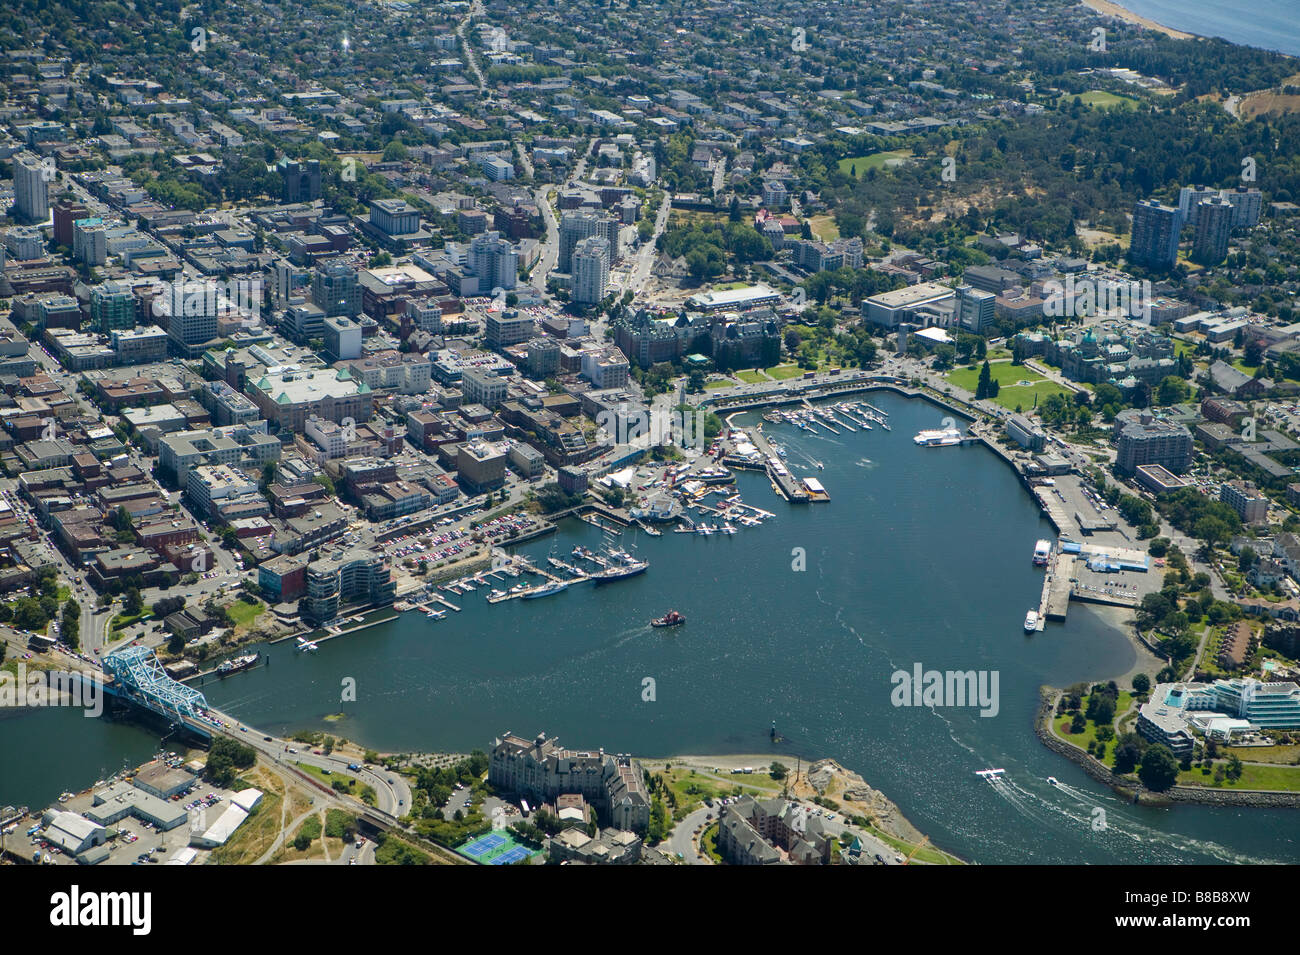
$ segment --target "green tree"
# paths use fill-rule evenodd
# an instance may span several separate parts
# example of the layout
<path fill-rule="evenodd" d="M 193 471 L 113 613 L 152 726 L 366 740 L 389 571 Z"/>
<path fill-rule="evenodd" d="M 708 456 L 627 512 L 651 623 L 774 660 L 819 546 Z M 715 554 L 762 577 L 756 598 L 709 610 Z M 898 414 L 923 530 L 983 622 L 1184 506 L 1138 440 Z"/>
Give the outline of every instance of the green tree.
<path fill-rule="evenodd" d="M 1162 792 L 1170 788 L 1176 782 L 1178 774 L 1178 763 L 1172 751 L 1165 744 L 1157 743 L 1148 747 L 1142 758 L 1138 774 L 1139 778 L 1148 789 L 1157 792 Z"/>

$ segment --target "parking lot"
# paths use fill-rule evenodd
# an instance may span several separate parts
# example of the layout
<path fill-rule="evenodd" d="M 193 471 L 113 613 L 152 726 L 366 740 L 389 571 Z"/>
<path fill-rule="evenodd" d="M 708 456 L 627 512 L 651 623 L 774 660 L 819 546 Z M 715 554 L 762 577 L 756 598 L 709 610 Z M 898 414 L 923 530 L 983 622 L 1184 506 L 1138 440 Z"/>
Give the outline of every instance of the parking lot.
<path fill-rule="evenodd" d="M 202 831 L 212 825 L 228 806 L 233 792 L 209 785 L 200 778 L 186 790 L 170 798 L 169 803 L 187 810 L 189 821 L 164 832 L 151 823 L 132 814 L 108 825 L 110 855 L 101 865 L 160 864 L 188 845 L 193 830 Z M 41 864 L 76 865 L 76 860 L 58 847 L 47 842 L 37 833 L 28 834 L 40 817 L 6 836 L 8 848 L 21 850 L 22 842 L 26 838 L 29 859 L 39 852 Z M 51 807 L 80 814 L 93 807 L 93 792 L 105 788 L 101 786 L 89 793 L 79 794 Z M 204 864 L 208 850 L 200 850 L 192 864 Z M 167 756 L 168 763 L 174 767 L 181 764 L 177 757 Z"/>

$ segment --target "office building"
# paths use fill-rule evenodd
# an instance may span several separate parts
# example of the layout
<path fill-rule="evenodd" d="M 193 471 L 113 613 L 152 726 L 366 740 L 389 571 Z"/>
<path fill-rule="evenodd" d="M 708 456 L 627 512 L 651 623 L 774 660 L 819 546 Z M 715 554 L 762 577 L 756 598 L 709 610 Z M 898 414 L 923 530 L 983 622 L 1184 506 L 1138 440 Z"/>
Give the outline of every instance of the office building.
<path fill-rule="evenodd" d="M 496 407 L 507 399 L 507 380 L 490 370 L 477 368 L 468 368 L 463 372 L 461 384 L 464 404 L 480 404 L 489 409 Z"/>
<path fill-rule="evenodd" d="M 1129 253 L 1129 259 L 1137 264 L 1156 269 L 1172 268 L 1176 263 L 1180 222 L 1178 210 L 1153 200 L 1144 200 L 1137 203 L 1134 210 Z"/>
<path fill-rule="evenodd" d="M 282 199 L 285 204 L 293 203 L 311 202 L 321 198 L 322 186 L 320 162 L 315 160 L 290 161 L 286 158 L 279 163 L 279 170 L 283 180 Z"/>
<path fill-rule="evenodd" d="M 506 451 L 500 444 L 479 440 L 461 445 L 457 450 L 456 467 L 459 481 L 466 489 L 468 493 L 477 494 L 504 486 Z"/>
<path fill-rule="evenodd" d="M 402 199 L 380 199 L 371 201 L 369 220 L 374 227 L 389 237 L 400 236 L 418 233 L 420 229 L 420 214 L 418 209 Z"/>
<path fill-rule="evenodd" d="M 308 416 L 313 414 L 339 423 L 349 416 L 358 424 L 368 421 L 373 413 L 373 392 L 369 385 L 358 381 L 348 371 L 316 370 L 300 370 L 270 372 L 255 382 L 250 380 L 246 389 L 266 420 L 274 427 L 284 431 L 301 432 Z"/>
<path fill-rule="evenodd" d="M 334 362 L 359 358 L 362 351 L 362 330 L 359 323 L 348 317 L 341 315 L 325 318 L 323 323 L 324 351 L 327 362 Z"/>
<path fill-rule="evenodd" d="M 107 259 L 107 234 L 101 218 L 93 217 L 75 221 L 73 231 L 73 260 L 92 266 L 103 266 Z"/>
<path fill-rule="evenodd" d="M 45 241 L 40 229 L 33 227 L 16 226 L 9 229 L 5 234 L 4 241 L 5 249 L 13 259 L 20 262 L 38 259 L 45 255 Z"/>
<path fill-rule="evenodd" d="M 974 288 L 968 285 L 958 286 L 956 298 L 956 318 L 960 326 L 981 335 L 994 324 L 997 296 L 992 293 Z"/>
<path fill-rule="evenodd" d="M 528 341 L 537 334 L 537 326 L 532 316 L 513 310 L 507 310 L 498 312 L 487 312 L 485 320 L 485 337 L 484 342 L 487 347 L 498 349 Z"/>
<path fill-rule="evenodd" d="M 349 266 L 341 263 L 333 263 L 317 269 L 313 275 L 312 288 L 312 301 L 322 312 L 324 317 L 344 316 L 355 319 L 362 311 L 362 290 L 355 270 Z"/>
<path fill-rule="evenodd" d="M 124 284 L 115 282 L 105 282 L 92 288 L 90 296 L 90 312 L 92 326 L 106 336 L 116 329 L 131 329 L 137 325 L 137 301 L 130 288 Z"/>

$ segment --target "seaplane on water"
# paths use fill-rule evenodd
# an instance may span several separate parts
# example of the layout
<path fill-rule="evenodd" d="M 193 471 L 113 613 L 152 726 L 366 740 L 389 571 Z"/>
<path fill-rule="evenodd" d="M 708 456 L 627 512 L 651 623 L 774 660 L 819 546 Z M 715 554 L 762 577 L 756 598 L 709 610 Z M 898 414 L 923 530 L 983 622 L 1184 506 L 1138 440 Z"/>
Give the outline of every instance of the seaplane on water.
<path fill-rule="evenodd" d="M 426 616 L 428 619 L 437 620 L 445 616 L 446 611 L 440 611 L 431 609 L 426 612 Z"/>
<path fill-rule="evenodd" d="M 989 769 L 978 770 L 975 774 L 991 782 L 1005 774 L 1005 769 L 1001 768 L 987 768 Z"/>
<path fill-rule="evenodd" d="M 296 649 L 301 652 L 314 652 L 319 649 L 318 644 L 298 636 Z"/>

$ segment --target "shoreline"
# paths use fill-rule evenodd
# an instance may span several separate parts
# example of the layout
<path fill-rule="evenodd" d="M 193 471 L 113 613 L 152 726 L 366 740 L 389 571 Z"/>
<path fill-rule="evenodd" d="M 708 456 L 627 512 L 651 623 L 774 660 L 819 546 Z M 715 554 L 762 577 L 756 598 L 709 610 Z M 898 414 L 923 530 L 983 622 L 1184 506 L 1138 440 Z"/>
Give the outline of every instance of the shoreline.
<path fill-rule="evenodd" d="M 1058 736 L 1052 727 L 1055 708 L 1063 690 L 1045 686 L 1040 689 L 1040 703 L 1034 718 L 1034 733 L 1044 747 L 1078 766 L 1093 780 L 1109 788 L 1127 802 L 1138 805 L 1167 808 L 1182 804 L 1205 805 L 1216 807 L 1262 808 L 1300 808 L 1300 792 L 1276 790 L 1228 789 L 1209 787 L 1176 785 L 1163 792 L 1147 790 L 1139 781 L 1119 777 L 1108 767 L 1082 749 Z"/>
<path fill-rule="evenodd" d="M 1161 33 L 1174 39 L 1190 40 L 1203 38 L 1198 35 L 1171 28 L 1133 12 L 1109 0 L 1079 0 L 1082 4 L 1097 13 L 1122 20 L 1128 23 Z"/>

